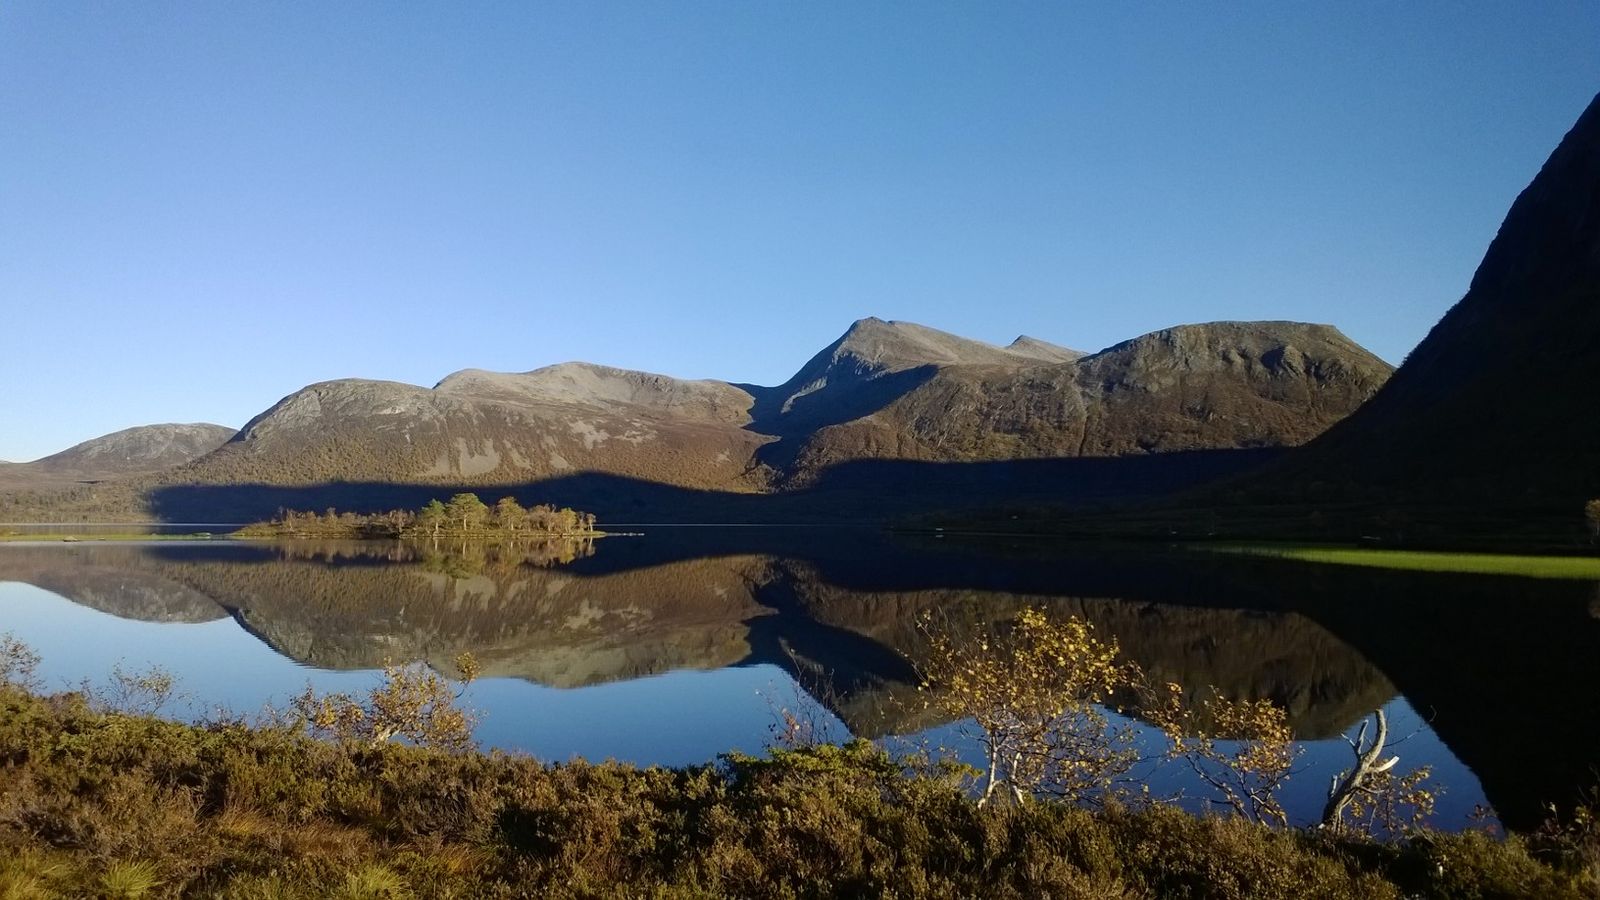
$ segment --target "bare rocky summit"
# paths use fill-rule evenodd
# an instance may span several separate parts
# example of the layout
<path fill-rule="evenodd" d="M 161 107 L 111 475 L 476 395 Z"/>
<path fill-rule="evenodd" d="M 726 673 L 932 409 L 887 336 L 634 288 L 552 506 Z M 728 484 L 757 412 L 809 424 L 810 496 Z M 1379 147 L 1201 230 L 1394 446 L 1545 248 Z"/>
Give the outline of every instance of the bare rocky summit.
<path fill-rule="evenodd" d="M 797 439 L 790 473 L 804 480 L 832 463 L 863 457 L 939 461 L 1124 455 L 1184 450 L 1294 446 L 1311 439 L 1364 402 L 1385 380 L 1392 368 L 1330 326 L 1280 322 L 1220 323 L 1179 327 L 1156 332 L 1068 362 L 978 356 L 969 362 L 919 368 L 875 409 L 827 424 Z"/>

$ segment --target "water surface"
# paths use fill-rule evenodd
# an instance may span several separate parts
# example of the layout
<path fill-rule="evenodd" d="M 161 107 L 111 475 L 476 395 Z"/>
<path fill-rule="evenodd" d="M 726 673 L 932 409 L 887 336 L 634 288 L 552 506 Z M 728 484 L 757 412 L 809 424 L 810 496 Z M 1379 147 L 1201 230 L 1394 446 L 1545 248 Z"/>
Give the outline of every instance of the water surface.
<path fill-rule="evenodd" d="M 923 740 L 971 752 L 964 723 L 941 721 L 916 698 L 914 662 L 924 648 L 917 621 L 926 614 L 968 627 L 1003 621 L 1028 605 L 1086 618 L 1157 678 L 1184 684 L 1193 700 L 1212 688 L 1235 698 L 1270 698 L 1287 709 L 1306 752 L 1284 798 L 1299 822 L 1315 817 L 1330 777 L 1349 761 L 1343 735 L 1377 707 L 1389 710 L 1403 768 L 1430 764 L 1442 794 L 1436 823 L 1460 828 L 1479 804 L 1490 804 L 1513 826 L 1535 822 L 1546 800 L 1563 800 L 1595 777 L 1600 586 L 1592 582 L 1329 567 L 1291 560 L 1228 557 L 1169 548 L 909 540 L 869 531 L 639 528 L 645 535 L 554 551 L 498 553 L 477 548 L 420 549 L 399 544 L 194 542 L 0 545 L 0 625 L 40 651 L 50 687 L 103 678 L 113 666 L 159 665 L 177 675 L 186 695 L 175 715 L 196 715 L 220 705 L 241 712 L 279 704 L 311 683 L 320 690 L 364 690 L 385 662 L 421 661 L 446 671 L 457 653 L 471 651 L 485 671 L 466 699 L 483 714 L 481 743 L 553 760 L 581 757 L 669 765 L 705 762 L 730 749 L 758 752 L 770 738 L 777 708 L 798 710 L 838 736 Z M 1195 792 L 1181 771 L 1171 767 L 1148 773 L 1158 790 Z"/>

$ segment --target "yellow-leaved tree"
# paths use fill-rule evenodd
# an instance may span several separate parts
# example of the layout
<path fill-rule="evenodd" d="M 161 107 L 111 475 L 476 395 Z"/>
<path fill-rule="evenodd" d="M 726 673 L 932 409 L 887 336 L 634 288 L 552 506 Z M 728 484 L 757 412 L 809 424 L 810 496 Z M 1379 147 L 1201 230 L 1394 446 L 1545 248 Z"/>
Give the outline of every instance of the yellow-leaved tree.
<path fill-rule="evenodd" d="M 470 654 L 462 654 L 455 659 L 460 678 L 454 681 L 418 663 L 410 666 L 384 665 L 382 683 L 360 698 L 344 693 L 319 695 L 309 686 L 291 702 L 296 715 L 314 735 L 375 746 L 397 738 L 418 745 L 457 752 L 473 748 L 472 730 L 477 720 L 474 713 L 457 705 L 462 694 L 479 673 L 478 664 Z"/>
<path fill-rule="evenodd" d="M 1181 703 L 1182 688 L 1176 684 L 1168 684 L 1166 706 L 1150 708 L 1146 713 L 1167 735 L 1170 757 L 1186 762 L 1200 782 L 1211 789 L 1210 801 L 1228 808 L 1241 817 L 1263 825 L 1286 826 L 1289 818 L 1277 795 L 1293 773 L 1300 749 L 1295 743 L 1286 710 L 1268 699 L 1234 700 L 1214 693 L 1192 710 Z"/>
<path fill-rule="evenodd" d="M 1143 679 L 1137 667 L 1121 659 L 1117 641 L 1097 638 L 1091 625 L 1075 618 L 1052 620 L 1043 610 L 1027 609 L 1017 614 L 1007 627 L 964 636 L 924 619 L 923 630 L 929 645 L 921 683 L 928 704 L 954 717 L 973 720 L 979 730 L 972 735 L 984 751 L 985 769 L 980 805 L 989 802 L 1004 785 L 1019 804 L 1040 793 L 1083 803 L 1104 797 L 1139 759 L 1132 724 L 1114 721 L 1105 709 L 1121 693 L 1132 689 Z"/>

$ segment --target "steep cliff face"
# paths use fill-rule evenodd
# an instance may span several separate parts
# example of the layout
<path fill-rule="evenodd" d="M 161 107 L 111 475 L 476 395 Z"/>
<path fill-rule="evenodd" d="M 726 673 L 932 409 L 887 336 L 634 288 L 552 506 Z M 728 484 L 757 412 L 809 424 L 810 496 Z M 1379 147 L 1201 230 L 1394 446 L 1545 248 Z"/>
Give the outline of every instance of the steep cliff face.
<path fill-rule="evenodd" d="M 1259 487 L 1269 493 L 1295 481 L 1318 481 L 1349 495 L 1480 506 L 1570 506 L 1600 495 L 1600 419 L 1593 412 L 1600 389 L 1600 100 L 1597 96 L 1513 205 L 1478 269 L 1465 296 L 1438 323 L 1373 400 L 1289 462 Z"/>

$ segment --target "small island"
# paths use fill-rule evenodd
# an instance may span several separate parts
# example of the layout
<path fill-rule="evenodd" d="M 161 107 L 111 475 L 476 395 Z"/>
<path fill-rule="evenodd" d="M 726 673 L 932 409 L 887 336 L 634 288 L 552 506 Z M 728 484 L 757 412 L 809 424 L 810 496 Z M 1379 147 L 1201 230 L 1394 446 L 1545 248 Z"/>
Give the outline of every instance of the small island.
<path fill-rule="evenodd" d="M 238 531 L 236 536 L 248 538 L 343 538 L 347 539 L 452 538 L 491 542 L 557 538 L 593 538 L 604 534 L 596 529 L 596 517 L 591 513 L 541 504 L 524 508 L 514 497 L 506 496 L 490 507 L 472 492 L 457 493 L 446 502 L 435 499 L 417 511 L 399 509 L 373 514 L 360 514 L 329 509 L 324 512 L 282 510 L 271 520 L 248 525 Z"/>

